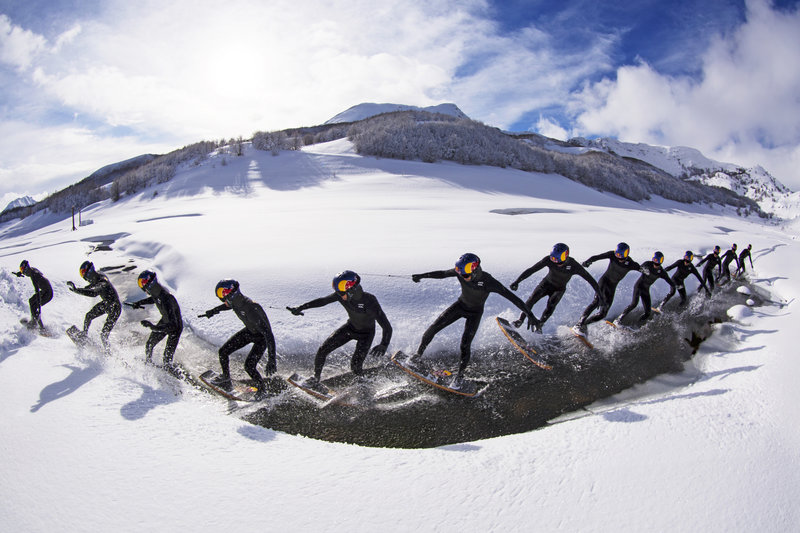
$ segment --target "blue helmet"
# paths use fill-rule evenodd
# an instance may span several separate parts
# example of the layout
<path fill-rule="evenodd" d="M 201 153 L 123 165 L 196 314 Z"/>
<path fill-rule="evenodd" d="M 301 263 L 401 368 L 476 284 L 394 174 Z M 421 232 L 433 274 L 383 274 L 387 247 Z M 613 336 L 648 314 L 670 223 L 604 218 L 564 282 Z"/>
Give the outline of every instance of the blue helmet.
<path fill-rule="evenodd" d="M 624 259 L 628 257 L 630 250 L 630 248 L 628 244 L 624 242 L 620 242 L 617 246 L 615 252 L 615 256 L 620 259 Z"/>
<path fill-rule="evenodd" d="M 215 288 L 215 293 L 219 299 L 225 302 L 228 298 L 234 294 L 239 291 L 239 282 L 235 280 L 230 279 L 226 279 L 218 282 Z"/>
<path fill-rule="evenodd" d="M 479 271 L 480 267 L 480 259 L 475 253 L 465 253 L 455 262 L 455 269 L 458 274 L 463 277 L 471 276 Z"/>
<path fill-rule="evenodd" d="M 360 285 L 360 276 L 352 270 L 346 270 L 337 274 L 332 281 L 332 286 L 335 292 L 340 295 L 349 294 Z"/>
<path fill-rule="evenodd" d="M 719 247 L 718 245 L 714 247 L 713 252 L 715 254 L 719 254 L 721 250 L 720 245 Z"/>
<path fill-rule="evenodd" d="M 156 273 L 150 270 L 146 270 L 141 272 L 137 280 L 138 285 L 143 291 L 148 292 L 153 285 L 156 281 Z"/>
<path fill-rule="evenodd" d="M 20 271 L 22 274 L 26 274 L 26 273 L 30 267 L 29 262 L 26 260 L 22 260 L 20 264 Z"/>
<path fill-rule="evenodd" d="M 664 256 L 662 252 L 658 251 L 656 251 L 653 256 L 652 261 L 657 264 L 662 264 L 664 260 Z"/>
<path fill-rule="evenodd" d="M 80 276 L 85 280 L 87 279 L 87 276 L 94 272 L 95 268 L 92 262 L 88 261 L 84 261 L 81 265 L 79 269 Z"/>
<path fill-rule="evenodd" d="M 550 254 L 550 259 L 554 262 L 560 264 L 567 260 L 569 256 L 569 248 L 566 244 L 562 243 L 556 243 L 553 248 Z"/>
<path fill-rule="evenodd" d="M 685 253 L 683 260 L 691 262 L 693 260 L 694 256 L 693 252 L 691 250 L 687 250 Z"/>

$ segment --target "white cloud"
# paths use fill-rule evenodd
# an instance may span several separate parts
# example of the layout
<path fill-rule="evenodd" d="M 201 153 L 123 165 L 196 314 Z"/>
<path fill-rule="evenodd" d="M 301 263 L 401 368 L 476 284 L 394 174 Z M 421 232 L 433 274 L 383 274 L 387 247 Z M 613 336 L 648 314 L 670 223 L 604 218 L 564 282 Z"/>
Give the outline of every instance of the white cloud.
<path fill-rule="evenodd" d="M 594 135 L 613 136 L 626 141 L 666 145 L 688 145 L 699 149 L 712 158 L 745 165 L 760 164 L 794 189 L 800 187 L 800 172 L 797 165 L 800 142 L 800 64 L 796 56 L 800 48 L 800 10 L 788 13 L 772 10 L 763 0 L 747 2 L 747 22 L 733 33 L 716 38 L 703 57 L 702 77 L 697 82 L 688 78 L 663 76 L 646 64 L 620 67 L 615 80 L 605 80 L 586 87 L 574 96 L 569 109 L 577 119 L 573 135 Z"/>
<path fill-rule="evenodd" d="M 45 49 L 46 41 L 43 37 L 32 32 L 23 29 L 11 23 L 10 19 L 5 14 L 0 14 L 0 63 L 7 64 L 21 70 L 27 69 L 33 61 L 35 56 Z"/>
<path fill-rule="evenodd" d="M 146 153 L 164 153 L 177 148 L 155 143 L 145 143 L 133 137 L 108 137 L 100 136 L 87 129 L 73 126 L 43 128 L 18 122 L 0 122 L 0 136 L 3 140 L 3 156 L 0 160 L 0 184 L 4 185 L 0 192 L 13 191 L 19 195 L 38 195 L 44 190 L 51 192 L 85 177 L 103 166 Z"/>
<path fill-rule="evenodd" d="M 540 134 L 554 139 L 563 140 L 568 140 L 569 136 L 569 132 L 559 124 L 550 119 L 540 115 L 539 119 L 533 129 Z"/>

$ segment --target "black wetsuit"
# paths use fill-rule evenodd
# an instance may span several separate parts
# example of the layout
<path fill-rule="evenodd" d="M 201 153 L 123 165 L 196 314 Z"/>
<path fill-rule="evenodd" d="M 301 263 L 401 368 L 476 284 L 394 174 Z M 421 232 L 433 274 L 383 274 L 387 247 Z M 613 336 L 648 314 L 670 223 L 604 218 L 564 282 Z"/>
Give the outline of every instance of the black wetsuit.
<path fill-rule="evenodd" d="M 107 314 L 107 318 L 102 328 L 100 337 L 104 347 L 108 348 L 108 339 L 109 335 L 121 313 L 121 305 L 117 292 L 106 275 L 90 269 L 86 274 L 89 284 L 82 288 L 70 284 L 70 290 L 78 294 L 90 297 L 95 297 L 100 296 L 101 301 L 92 307 L 85 316 L 83 327 L 84 335 L 88 332 L 91 322 L 97 317 Z"/>
<path fill-rule="evenodd" d="M 392 337 L 392 328 L 376 297 L 365 292 L 358 287 L 345 300 L 337 293 L 333 293 L 327 296 L 310 301 L 290 310 L 297 313 L 310 308 L 318 308 L 338 301 L 344 308 L 349 316 L 346 323 L 331 334 L 318 349 L 315 358 L 315 378 L 319 381 L 327 357 L 331 352 L 352 340 L 356 340 L 356 347 L 351 359 L 351 369 L 354 374 L 359 375 L 363 373 L 363 364 L 368 353 L 375 335 L 375 327 L 376 321 L 382 328 L 382 337 L 378 346 L 384 353 Z"/>
<path fill-rule="evenodd" d="M 717 280 L 720 283 L 730 281 L 731 278 L 730 265 L 733 261 L 736 261 L 738 271 L 740 264 L 740 262 L 736 253 L 734 249 L 729 249 L 724 254 L 721 259 L 721 271 Z"/>
<path fill-rule="evenodd" d="M 34 295 L 29 300 L 29 306 L 31 314 L 31 319 L 30 324 L 37 325 L 43 329 L 43 325 L 41 319 L 41 307 L 53 299 L 53 292 L 51 284 L 42 274 L 38 269 L 28 266 L 22 274 L 22 275 L 30 277 L 35 291 Z"/>
<path fill-rule="evenodd" d="M 568 283 L 573 275 L 578 275 L 587 281 L 592 286 L 601 305 L 604 303 L 598 284 L 590 274 L 574 258 L 568 257 L 563 263 L 557 263 L 551 260 L 550 256 L 546 256 L 538 262 L 524 271 L 519 276 L 511 285 L 511 289 L 516 289 L 521 282 L 539 270 L 547 267 L 550 271 L 540 282 L 525 302 L 528 309 L 533 310 L 533 306 L 541 299 L 546 296 L 548 297 L 547 305 L 539 320 L 540 325 L 545 323 L 554 311 L 564 294 Z M 524 313 L 517 322 L 518 324 L 524 317 Z"/>
<path fill-rule="evenodd" d="M 614 251 L 610 251 L 590 257 L 581 265 L 587 267 L 594 262 L 603 259 L 608 259 L 609 263 L 607 269 L 598 281 L 599 292 L 583 313 L 579 324 L 582 326 L 596 322 L 606 317 L 613 302 L 617 286 L 622 279 L 631 271 L 640 269 L 640 265 L 635 261 L 628 257 L 621 259 L 617 257 Z M 599 307 L 598 313 L 590 317 L 590 313 Z M 601 300 L 600 295 L 602 295 L 603 303 L 600 303 Z"/>
<path fill-rule="evenodd" d="M 438 332 L 462 318 L 466 320 L 461 340 L 460 347 L 461 360 L 459 372 L 463 372 L 468 364 L 471 357 L 471 345 L 479 326 L 484 311 L 485 303 L 491 293 L 496 293 L 510 301 L 523 312 L 523 316 L 533 317 L 526 307 L 523 301 L 488 273 L 481 270 L 476 271 L 468 281 L 452 269 L 412 275 L 412 280 L 417 281 L 424 278 L 437 279 L 456 277 L 461 286 L 461 294 L 456 302 L 442 312 L 423 334 L 420 344 L 416 352 L 417 356 L 422 356 L 427 347 Z"/>
<path fill-rule="evenodd" d="M 154 280 L 148 290 L 149 297 L 133 303 L 135 307 L 154 303 L 161 314 L 161 318 L 158 323 L 149 325 L 143 323 L 146 327 L 150 327 L 152 331 L 146 343 L 145 350 L 147 362 L 151 362 L 154 346 L 167 337 L 162 363 L 166 366 L 171 364 L 183 327 L 180 308 L 174 296 Z"/>
<path fill-rule="evenodd" d="M 206 312 L 204 316 L 211 317 L 222 311 L 233 310 L 245 327 L 236 333 L 220 347 L 218 353 L 223 376 L 230 380 L 229 361 L 230 354 L 250 343 L 253 345 L 246 359 L 244 367 L 247 374 L 259 384 L 263 384 L 263 379 L 256 366 L 266 350 L 268 354 L 268 361 L 266 369 L 267 376 L 276 372 L 276 347 L 274 337 L 269 320 L 262 306 L 243 295 L 239 291 L 235 291 L 229 298 L 230 306 L 224 303 Z"/>
<path fill-rule="evenodd" d="M 527 310 L 523 301 L 490 274 L 481 270 L 476 271 L 467 281 L 454 269 L 448 270 L 436 270 L 422 274 L 415 274 L 411 276 L 411 280 L 418 281 L 425 278 L 434 279 L 456 278 L 461 286 L 461 294 L 455 302 L 438 316 L 423 334 L 416 353 L 421 357 L 437 333 L 461 318 L 465 319 L 464 332 L 461 336 L 461 364 L 458 371 L 463 372 L 467 366 L 472 355 L 472 341 L 478 331 L 486 302 L 492 292 L 498 294 L 519 308 L 528 318 L 533 318 L 532 314 Z"/>
<path fill-rule="evenodd" d="M 710 291 L 715 288 L 715 281 L 713 271 L 715 265 L 718 269 L 718 274 L 721 274 L 721 267 L 720 258 L 717 253 L 712 252 L 703 258 L 697 265 L 698 267 L 705 263 L 707 263 L 703 270 L 703 276 L 702 278 L 705 283 L 707 289 Z"/>
<path fill-rule="evenodd" d="M 668 283 L 673 292 L 675 288 L 675 285 L 661 265 L 651 261 L 646 261 L 641 265 L 642 273 L 640 277 L 636 282 L 634 286 L 632 300 L 629 306 L 624 309 L 618 320 L 622 320 L 626 315 L 635 309 L 641 299 L 644 310 L 644 314 L 639 320 L 643 322 L 647 320 L 651 314 L 651 303 L 650 288 L 653 283 L 659 279 L 662 279 Z"/>
<path fill-rule="evenodd" d="M 745 259 L 749 259 L 752 269 L 753 265 L 751 253 L 751 249 L 747 246 L 739 255 L 738 261 L 739 263 L 739 271 L 742 273 L 746 272 Z"/>
<path fill-rule="evenodd" d="M 700 274 L 692 263 L 683 259 L 679 259 L 664 269 L 666 271 L 677 269 L 671 278 L 673 283 L 668 293 L 658 307 L 663 308 L 666 303 L 670 300 L 677 290 L 681 299 L 680 305 L 684 305 L 687 300 L 687 295 L 685 285 L 685 280 L 691 273 L 695 276 L 703 289 L 708 290 Z"/>

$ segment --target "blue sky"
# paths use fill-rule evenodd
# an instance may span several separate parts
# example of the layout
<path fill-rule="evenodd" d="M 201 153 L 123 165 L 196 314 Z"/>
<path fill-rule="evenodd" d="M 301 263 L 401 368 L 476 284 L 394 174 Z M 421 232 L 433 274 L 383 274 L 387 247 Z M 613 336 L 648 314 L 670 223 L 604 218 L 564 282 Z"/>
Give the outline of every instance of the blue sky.
<path fill-rule="evenodd" d="M 104 165 L 145 153 L 163 153 L 199 140 L 249 136 L 256 131 L 319 124 L 351 106 L 362 102 L 395 103 L 424 106 L 452 101 L 472 118 L 505 129 L 534 131 L 557 138 L 611 136 L 630 142 L 695 147 L 711 158 L 749 166 L 759 163 L 794 190 L 800 189 L 800 0 L 599 1 L 595 0 L 552 1 L 326 0 L 287 1 L 129 0 L 78 1 L 0 0 L 0 195 L 42 194 L 72 183 Z"/>

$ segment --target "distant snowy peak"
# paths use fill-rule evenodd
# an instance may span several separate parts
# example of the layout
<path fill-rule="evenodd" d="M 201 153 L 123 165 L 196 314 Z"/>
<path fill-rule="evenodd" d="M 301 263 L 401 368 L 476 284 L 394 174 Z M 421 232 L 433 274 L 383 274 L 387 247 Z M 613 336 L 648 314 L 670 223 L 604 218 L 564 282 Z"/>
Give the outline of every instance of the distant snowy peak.
<path fill-rule="evenodd" d="M 760 166 L 745 168 L 735 164 L 716 161 L 706 157 L 698 150 L 687 147 L 667 147 L 628 143 L 608 138 L 589 140 L 582 138 L 571 139 L 569 144 L 640 160 L 678 177 L 683 177 L 701 182 L 706 185 L 725 188 L 756 201 L 764 212 L 772 213 L 783 218 L 795 218 L 800 215 L 800 210 L 797 206 L 798 193 L 794 193 Z"/>
<path fill-rule="evenodd" d="M 361 103 L 342 112 L 325 122 L 325 124 L 333 124 L 359 121 L 380 114 L 401 111 L 423 111 L 448 115 L 460 118 L 470 118 L 454 104 L 446 103 L 423 108 L 415 106 L 396 104 Z"/>
<path fill-rule="evenodd" d="M 5 208 L 2 212 L 5 212 L 15 208 L 24 207 L 30 206 L 35 204 L 36 202 L 32 197 L 28 196 L 24 196 L 16 199 L 10 202 Z"/>

